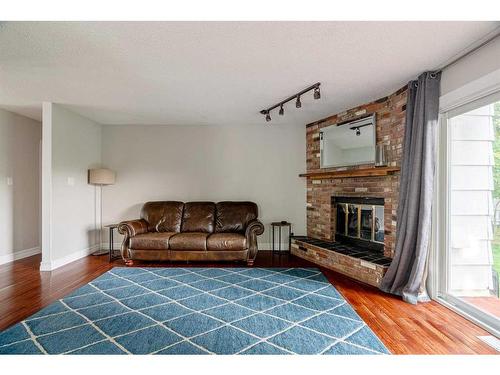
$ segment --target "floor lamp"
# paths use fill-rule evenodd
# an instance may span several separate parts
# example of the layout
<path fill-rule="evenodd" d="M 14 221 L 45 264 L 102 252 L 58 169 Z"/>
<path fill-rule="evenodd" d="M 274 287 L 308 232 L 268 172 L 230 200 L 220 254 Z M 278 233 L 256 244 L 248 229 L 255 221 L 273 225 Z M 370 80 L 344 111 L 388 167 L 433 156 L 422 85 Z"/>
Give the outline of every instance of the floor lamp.
<path fill-rule="evenodd" d="M 108 253 L 108 250 L 102 249 L 102 229 L 103 231 L 102 222 L 102 187 L 108 185 L 114 185 L 116 177 L 115 172 L 109 169 L 101 168 L 99 169 L 90 169 L 88 172 L 88 183 L 97 186 L 95 187 L 99 186 L 100 190 L 100 197 L 99 201 L 100 209 L 100 220 L 99 243 L 99 249 L 91 255 L 103 255 Z"/>

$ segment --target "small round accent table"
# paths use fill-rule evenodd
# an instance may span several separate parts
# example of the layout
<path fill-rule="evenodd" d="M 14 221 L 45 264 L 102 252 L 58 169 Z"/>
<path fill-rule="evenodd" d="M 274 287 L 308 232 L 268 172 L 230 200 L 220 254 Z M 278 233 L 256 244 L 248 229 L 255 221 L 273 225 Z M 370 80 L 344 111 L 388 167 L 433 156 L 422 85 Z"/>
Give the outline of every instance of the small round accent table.
<path fill-rule="evenodd" d="M 291 223 L 285 221 L 281 221 L 279 222 L 273 222 L 271 223 L 272 233 L 272 254 L 277 253 L 280 255 L 284 253 L 290 254 L 291 244 L 291 238 L 292 234 L 291 229 Z M 282 245 L 281 240 L 282 236 L 281 231 L 282 233 L 282 228 L 285 228 L 288 227 L 288 248 L 286 251 L 282 251 L 281 246 Z M 278 229 L 278 249 L 276 249 L 275 242 L 275 229 Z"/>
<path fill-rule="evenodd" d="M 110 262 L 116 259 L 120 258 L 120 255 L 115 255 L 113 234 L 114 230 L 118 228 L 119 224 L 108 224 L 110 225 L 106 225 L 103 227 L 109 228 L 109 260 Z"/>

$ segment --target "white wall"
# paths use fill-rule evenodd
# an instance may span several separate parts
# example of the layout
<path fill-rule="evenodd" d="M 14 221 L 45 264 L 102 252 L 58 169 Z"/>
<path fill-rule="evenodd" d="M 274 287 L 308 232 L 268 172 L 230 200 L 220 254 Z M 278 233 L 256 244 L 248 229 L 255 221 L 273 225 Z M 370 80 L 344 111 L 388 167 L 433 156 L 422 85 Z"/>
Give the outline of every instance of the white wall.
<path fill-rule="evenodd" d="M 260 220 L 266 225 L 266 233 L 259 238 L 260 249 L 269 248 L 270 237 L 268 223 L 277 220 L 287 220 L 292 222 L 295 234 L 304 234 L 306 223 L 306 181 L 297 175 L 306 170 L 305 151 L 305 126 L 270 125 L 264 124 L 260 126 L 231 127 L 217 126 L 103 126 L 103 164 L 117 172 L 116 185 L 105 187 L 103 192 L 104 210 L 104 224 L 137 218 L 143 203 L 152 200 L 178 200 L 182 201 L 205 200 L 217 201 L 226 200 L 249 200 L 258 203 Z"/>
<path fill-rule="evenodd" d="M 0 109 L 0 264 L 12 261 L 23 257 L 32 255 L 40 252 L 39 231 L 40 224 L 39 175 L 39 149 L 41 137 L 41 123 L 37 121 Z"/>
<path fill-rule="evenodd" d="M 51 111 L 51 116 L 44 115 L 44 133 L 51 126 L 51 136 L 48 132 L 51 143 L 51 158 L 50 163 L 44 163 L 45 173 L 50 173 L 50 210 L 50 224 L 44 232 L 49 231 L 50 241 L 47 249 L 44 242 L 44 258 L 42 262 L 42 270 L 51 270 L 86 255 L 95 250 L 99 240 L 96 229 L 99 224 L 96 208 L 99 197 L 95 187 L 88 184 L 87 177 L 88 169 L 101 166 L 101 125 L 72 112 L 60 105 L 48 103 L 48 107 L 44 106 L 44 110 Z M 51 121 L 47 125 L 45 121 Z"/>

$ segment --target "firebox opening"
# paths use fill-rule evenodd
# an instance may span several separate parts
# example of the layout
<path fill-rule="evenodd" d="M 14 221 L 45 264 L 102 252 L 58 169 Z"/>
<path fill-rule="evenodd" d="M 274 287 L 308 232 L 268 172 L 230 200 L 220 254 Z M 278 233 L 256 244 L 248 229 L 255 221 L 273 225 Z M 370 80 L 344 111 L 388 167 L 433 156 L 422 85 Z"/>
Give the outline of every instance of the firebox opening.
<path fill-rule="evenodd" d="M 336 221 L 333 236 L 336 242 L 348 244 L 382 253 L 384 252 L 384 198 L 362 197 L 342 197 L 336 196 L 332 198 L 332 212 Z"/>

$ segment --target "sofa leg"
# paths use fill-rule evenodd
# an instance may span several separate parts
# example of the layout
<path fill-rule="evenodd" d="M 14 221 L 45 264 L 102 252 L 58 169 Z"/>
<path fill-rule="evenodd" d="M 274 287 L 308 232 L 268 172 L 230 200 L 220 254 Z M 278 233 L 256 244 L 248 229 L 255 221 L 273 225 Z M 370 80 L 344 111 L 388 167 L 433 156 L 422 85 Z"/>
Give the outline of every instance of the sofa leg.
<path fill-rule="evenodd" d="M 249 259 L 248 261 L 247 259 L 247 266 L 251 267 L 252 265 L 253 267 L 254 261 L 253 259 Z"/>
<path fill-rule="evenodd" d="M 127 259 L 129 260 L 125 260 L 125 265 L 128 266 L 133 266 L 134 263 L 132 259 Z"/>

